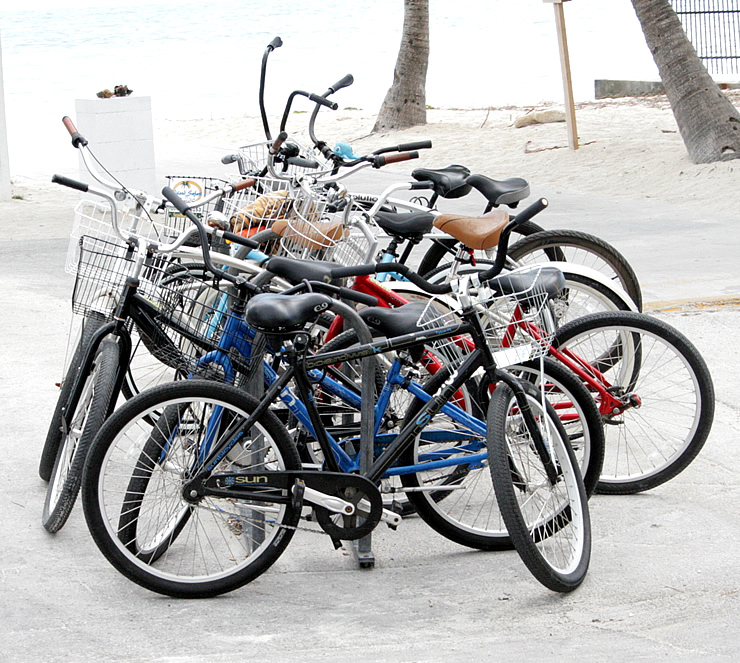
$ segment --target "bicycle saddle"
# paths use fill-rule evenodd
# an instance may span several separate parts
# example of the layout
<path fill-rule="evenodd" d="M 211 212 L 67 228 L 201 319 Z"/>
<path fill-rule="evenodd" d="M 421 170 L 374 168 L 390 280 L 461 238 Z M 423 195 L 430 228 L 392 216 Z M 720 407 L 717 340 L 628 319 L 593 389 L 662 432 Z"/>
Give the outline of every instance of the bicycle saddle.
<path fill-rule="evenodd" d="M 312 281 L 319 281 L 336 285 L 341 285 L 342 279 L 331 279 L 332 270 L 342 266 L 338 263 L 323 261 L 300 260 L 282 257 L 271 257 L 264 266 L 270 273 L 283 278 L 293 284 L 297 284 L 306 279 Z"/>
<path fill-rule="evenodd" d="M 329 296 L 318 293 L 306 293 L 292 296 L 274 293 L 262 293 L 254 296 L 247 304 L 245 316 L 246 322 L 255 329 L 267 333 L 278 334 L 291 332 L 300 330 L 309 322 L 315 321 L 331 304 L 332 300 Z"/>
<path fill-rule="evenodd" d="M 511 178 L 501 181 L 494 180 L 485 176 L 476 174 L 467 178 L 467 183 L 480 192 L 492 205 L 497 206 L 503 204 L 509 206 L 516 206 L 518 202 L 524 199 L 530 195 L 530 188 L 528 182 L 521 178 Z"/>
<path fill-rule="evenodd" d="M 397 308 L 373 307 L 362 308 L 358 313 L 367 325 L 389 338 L 393 338 L 407 334 L 423 331 L 418 323 L 428 304 L 424 302 L 412 302 Z M 410 357 L 413 362 L 418 362 L 424 351 L 423 343 L 409 348 Z"/>
<path fill-rule="evenodd" d="M 509 220 L 508 212 L 501 210 L 494 210 L 479 217 L 468 217 L 452 214 L 442 214 L 435 219 L 434 226 L 458 240 L 470 249 L 486 250 L 497 246 L 501 232 L 507 224 Z"/>
<path fill-rule="evenodd" d="M 502 274 L 489 281 L 489 285 L 497 292 L 502 295 L 510 295 L 516 298 L 525 308 L 530 304 L 534 303 L 538 305 L 542 303 L 543 295 L 548 302 L 558 296 L 565 287 L 565 278 L 562 272 L 555 267 L 543 266 L 545 267 L 537 267 L 525 272 L 515 272 L 507 274 Z"/>
<path fill-rule="evenodd" d="M 438 196 L 449 199 L 458 198 L 468 194 L 472 187 L 467 183 L 467 179 L 470 175 L 470 171 L 466 167 L 459 165 L 453 164 L 441 169 L 426 169 L 422 168 L 416 169 L 411 173 L 412 177 L 418 181 L 431 181 L 434 185 L 434 191 Z"/>
<path fill-rule="evenodd" d="M 421 212 L 399 213 L 379 211 L 374 217 L 375 223 L 389 235 L 405 239 L 418 239 L 433 228 L 434 217 L 432 212 Z"/>

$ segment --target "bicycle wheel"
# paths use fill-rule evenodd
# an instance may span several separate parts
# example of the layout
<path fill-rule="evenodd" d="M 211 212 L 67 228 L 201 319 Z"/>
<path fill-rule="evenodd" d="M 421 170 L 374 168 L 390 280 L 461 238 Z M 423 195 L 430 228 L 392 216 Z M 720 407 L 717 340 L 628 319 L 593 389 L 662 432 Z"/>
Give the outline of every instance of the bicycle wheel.
<path fill-rule="evenodd" d="M 95 333 L 106 322 L 104 314 L 92 312 L 85 317 L 79 339 L 75 349 L 66 374 L 61 384 L 61 388 L 48 430 L 39 464 L 39 475 L 46 483 L 50 480 L 60 445 L 65 437 L 62 426 L 63 409 L 68 399 L 86 350 Z"/>
<path fill-rule="evenodd" d="M 591 389 L 605 420 L 606 445 L 604 466 L 597 492 L 619 494 L 635 493 L 653 488 L 676 476 L 690 464 L 702 448 L 711 429 L 714 413 L 714 389 L 706 363 L 691 342 L 668 324 L 647 315 L 627 312 L 593 314 L 564 326 L 556 334 L 552 345 L 565 354 L 565 365 L 575 362 L 582 369 L 597 376 L 597 380 L 609 394 Z M 609 395 L 620 399 L 624 405 L 621 411 L 606 405 Z"/>
<path fill-rule="evenodd" d="M 439 239 L 431 243 L 419 264 L 417 272 L 424 277 L 428 279 L 428 273 L 434 270 L 442 263 L 447 261 L 454 256 L 460 243 L 455 239 L 451 237 L 445 239 Z M 528 221 L 523 224 L 515 228 L 514 232 L 525 237 L 544 231 L 542 227 L 532 221 Z"/>
<path fill-rule="evenodd" d="M 605 451 L 605 439 L 604 426 L 597 405 L 588 390 L 577 376 L 571 371 L 552 359 L 544 358 L 545 386 L 545 397 L 553 407 L 567 434 L 569 442 L 579 466 L 588 497 L 594 492 L 602 471 Z M 510 366 L 506 370 L 521 379 L 525 379 L 539 388 L 542 376 L 539 361 L 535 360 L 514 366 Z"/>
<path fill-rule="evenodd" d="M 623 290 L 631 297 L 638 309 L 642 310 L 642 296 L 639 281 L 631 266 L 621 253 L 608 243 L 593 235 L 573 230 L 548 230 L 521 239 L 509 247 L 507 255 L 521 265 L 537 264 L 554 260 L 574 263 L 597 270 L 620 285 Z"/>
<path fill-rule="evenodd" d="M 84 463 L 91 443 L 96 433 L 107 417 L 113 393 L 119 361 L 118 345 L 115 341 L 106 339 L 100 345 L 92 367 L 85 381 L 80 397 L 69 420 L 69 429 L 60 444 L 48 486 L 42 516 L 42 524 L 51 534 L 59 531 L 65 524 L 75 503 L 81 485 Z"/>
<path fill-rule="evenodd" d="M 489 407 L 487 440 L 491 475 L 495 492 L 504 522 L 518 553 L 529 570 L 544 585 L 553 591 L 568 592 L 579 586 L 585 577 L 590 562 L 591 532 L 587 498 L 578 466 L 564 430 L 554 410 L 548 403 L 544 411 L 538 390 L 525 382 L 522 386 L 556 473 L 555 481 L 548 476 L 542 453 L 537 451 L 511 388 L 500 383 L 492 395 Z"/>
<path fill-rule="evenodd" d="M 252 502 L 234 495 L 184 500 L 183 485 L 201 469 L 202 459 L 210 445 L 219 443 L 229 424 L 248 417 L 259 401 L 232 386 L 201 380 L 189 380 L 155 387 L 126 402 L 102 427 L 89 454 L 83 485 L 83 502 L 87 524 L 99 549 L 116 569 L 131 580 L 152 591 L 176 597 L 200 598 L 213 596 L 239 588 L 267 570 L 287 547 L 300 517 L 300 507 L 290 502 Z M 213 473 L 246 471 L 297 470 L 301 467 L 296 448 L 279 420 L 268 410 L 213 469 Z M 282 491 L 281 497 L 288 497 L 290 491 Z"/>
<path fill-rule="evenodd" d="M 591 313 L 602 311 L 631 310 L 631 304 L 625 296 L 596 279 L 586 275 L 562 269 L 565 280 L 565 286 L 559 295 L 552 300 L 551 307 L 558 324 L 563 325 L 570 321 Z M 493 261 L 482 259 L 476 262 L 476 266 L 464 266 L 458 270 L 458 274 L 463 275 L 487 270 L 492 266 Z M 430 282 L 439 283 L 447 279 L 449 271 L 453 268 L 451 263 L 439 267 L 426 277 Z"/>

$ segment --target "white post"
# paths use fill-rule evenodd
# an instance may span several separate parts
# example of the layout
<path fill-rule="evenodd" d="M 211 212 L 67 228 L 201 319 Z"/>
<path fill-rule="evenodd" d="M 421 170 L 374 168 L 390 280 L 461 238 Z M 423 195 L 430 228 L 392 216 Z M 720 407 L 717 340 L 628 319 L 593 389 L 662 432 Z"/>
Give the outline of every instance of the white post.
<path fill-rule="evenodd" d="M 6 201 L 11 199 L 11 185 L 7 133 L 5 109 L 2 61 L 2 47 L 0 42 L 0 200 Z"/>
<path fill-rule="evenodd" d="M 544 2 L 553 4 L 555 12 L 555 17 L 563 81 L 566 121 L 569 145 L 572 150 L 579 149 L 578 140 L 573 92 L 564 15 L 564 11 L 562 3 L 569 0 L 543 0 Z"/>

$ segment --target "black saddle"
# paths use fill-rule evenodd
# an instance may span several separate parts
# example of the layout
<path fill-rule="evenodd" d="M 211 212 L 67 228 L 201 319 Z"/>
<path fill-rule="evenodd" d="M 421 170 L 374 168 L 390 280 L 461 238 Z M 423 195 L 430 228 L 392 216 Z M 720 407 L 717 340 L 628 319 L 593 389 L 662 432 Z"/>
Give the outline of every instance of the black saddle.
<path fill-rule="evenodd" d="M 499 275 L 490 281 L 489 285 L 499 294 L 512 296 L 522 302 L 523 306 L 527 306 L 529 302 L 541 304 L 543 295 L 547 301 L 554 299 L 565 289 L 565 278 L 562 271 L 554 267 L 543 266 L 534 268 L 530 271 Z"/>
<path fill-rule="evenodd" d="M 433 226 L 434 216 L 431 212 L 420 212 L 400 213 L 380 211 L 374 217 L 376 224 L 388 234 L 392 236 L 407 239 L 419 239 L 426 233 L 430 232 Z"/>
<path fill-rule="evenodd" d="M 329 296 L 318 293 L 305 293 L 292 296 L 274 293 L 262 293 L 254 296 L 247 304 L 245 316 L 246 322 L 255 329 L 270 334 L 279 334 L 297 331 L 303 328 L 307 323 L 315 321 L 331 304 L 332 300 Z"/>
<path fill-rule="evenodd" d="M 312 281 L 317 281 L 337 285 L 341 284 L 342 279 L 332 279 L 331 274 L 333 270 L 343 265 L 327 261 L 318 261 L 300 260 L 282 257 L 272 257 L 265 264 L 265 268 L 270 272 L 289 281 L 290 283 L 297 284 L 306 279 Z"/>
<path fill-rule="evenodd" d="M 467 183 L 477 190 L 495 207 L 502 204 L 507 206 L 514 207 L 522 200 L 526 198 L 530 195 L 530 188 L 528 182 L 521 178 L 511 178 L 501 181 L 494 180 L 485 176 L 476 174 L 467 178 Z"/>
<path fill-rule="evenodd" d="M 441 169 L 416 169 L 411 173 L 412 177 L 418 181 L 431 181 L 434 185 L 434 191 L 439 197 L 450 199 L 458 198 L 468 194 L 472 187 L 467 183 L 467 179 L 471 174 L 469 169 L 460 165 L 453 164 Z"/>

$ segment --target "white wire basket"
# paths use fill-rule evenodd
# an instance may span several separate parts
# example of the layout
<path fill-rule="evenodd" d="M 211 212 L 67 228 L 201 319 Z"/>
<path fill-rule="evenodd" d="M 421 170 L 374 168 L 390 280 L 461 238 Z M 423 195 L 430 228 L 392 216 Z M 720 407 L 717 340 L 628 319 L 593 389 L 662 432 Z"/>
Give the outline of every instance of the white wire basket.
<path fill-rule="evenodd" d="M 455 297 L 433 298 L 419 317 L 418 325 L 423 328 L 437 328 L 455 325 L 461 322 L 460 314 L 465 300 L 469 297 L 483 329 L 487 342 L 494 351 L 496 363 L 501 368 L 541 357 L 547 354 L 556 330 L 556 326 L 549 305 L 549 297 L 545 284 L 547 277 L 542 272 L 543 266 L 521 268 L 504 273 L 495 279 L 473 290 L 455 293 Z M 434 345 L 435 349 L 456 366 L 472 349 L 472 343 L 463 343 L 458 339 L 451 339 Z"/>
<path fill-rule="evenodd" d="M 264 142 L 247 145 L 238 148 L 242 161 L 242 167 L 256 175 L 266 172 L 269 153 L 272 142 Z M 287 177 L 293 178 L 316 172 L 317 169 L 279 163 L 274 163 L 275 171 Z M 299 144 L 291 140 L 290 142 L 296 145 L 298 149 L 298 156 L 305 159 L 316 161 L 319 165 L 318 171 L 327 170 L 330 166 L 319 152 Z"/>
<path fill-rule="evenodd" d="M 245 237 L 251 237 L 264 230 L 270 229 L 275 222 L 293 217 L 296 200 L 296 196 L 288 181 L 266 177 L 257 177 L 252 187 L 242 190 L 227 198 L 223 198 L 223 211 L 230 223 L 232 231 Z"/>
<path fill-rule="evenodd" d="M 371 227 L 366 221 L 364 213 L 350 201 L 334 200 L 319 194 L 305 195 L 305 190 L 303 198 L 296 201 L 293 215 L 273 227 L 282 237 L 280 243 L 280 254 L 297 259 L 329 261 L 348 266 L 368 263 L 372 261 L 377 249 L 377 242 Z"/>
<path fill-rule="evenodd" d="M 79 262 L 80 237 L 84 236 L 123 246 L 125 244 L 114 231 L 112 224 L 112 214 L 110 204 L 100 200 L 83 199 L 76 205 L 74 223 L 71 231 L 65 269 L 68 273 L 76 274 Z M 117 207 L 118 225 L 125 237 L 132 234 L 154 241 L 166 242 L 176 238 L 183 230 L 191 225 L 190 221 L 180 213 L 169 207 L 162 213 L 145 213 L 140 210 L 136 214 L 134 205 Z M 204 197 L 226 184 L 225 180 L 202 177 L 173 177 L 168 177 L 169 186 L 190 205 L 195 204 Z M 201 218 L 217 204 L 215 201 L 194 210 L 195 215 Z"/>

